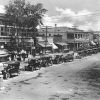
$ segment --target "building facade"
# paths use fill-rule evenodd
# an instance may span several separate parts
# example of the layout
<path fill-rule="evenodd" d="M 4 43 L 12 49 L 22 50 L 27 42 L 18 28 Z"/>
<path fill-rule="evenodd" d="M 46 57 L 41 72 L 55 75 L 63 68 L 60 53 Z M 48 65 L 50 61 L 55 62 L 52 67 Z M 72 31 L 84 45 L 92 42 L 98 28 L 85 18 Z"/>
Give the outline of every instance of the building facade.
<path fill-rule="evenodd" d="M 59 38 L 58 40 L 60 40 L 60 43 L 62 41 L 63 42 L 68 44 L 68 48 L 72 50 L 74 49 L 78 49 L 80 46 L 81 45 L 87 45 L 91 40 L 92 42 L 93 36 L 93 32 L 85 32 L 85 31 L 74 28 L 62 27 L 48 27 L 50 28 L 46 27 L 48 28 L 40 28 L 38 31 L 40 35 L 45 36 L 47 35 L 47 37 L 53 36 L 54 38 L 54 43 L 56 39 L 56 43 L 57 41 L 57 37 L 58 38 L 62 37 L 61 40 Z M 61 37 L 58 37 L 59 36 Z"/>
<path fill-rule="evenodd" d="M 30 29 L 26 28 L 19 28 L 7 25 L 7 21 L 8 22 L 6 17 L 5 19 L 5 14 L 0 14 L 0 47 L 3 45 L 7 47 L 8 45 L 9 47 L 9 43 L 10 44 L 12 40 L 16 40 L 14 41 L 18 44 L 14 44 L 19 46 L 19 48 L 23 48 L 24 46 L 24 49 L 29 49 L 33 46 L 34 42 L 34 41 L 30 35 L 30 34 L 34 32 Z"/>

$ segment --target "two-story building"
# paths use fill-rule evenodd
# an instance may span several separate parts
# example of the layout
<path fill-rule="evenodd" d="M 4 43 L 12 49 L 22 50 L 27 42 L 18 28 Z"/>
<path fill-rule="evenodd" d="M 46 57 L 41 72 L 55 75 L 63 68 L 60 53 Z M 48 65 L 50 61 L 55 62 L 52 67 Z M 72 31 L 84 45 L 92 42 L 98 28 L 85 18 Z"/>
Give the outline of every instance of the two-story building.
<path fill-rule="evenodd" d="M 55 43 L 55 39 L 57 43 L 57 40 L 61 42 L 66 43 L 68 44 L 68 48 L 72 50 L 74 49 L 78 49 L 80 46 L 81 45 L 87 45 L 91 40 L 92 42 L 93 37 L 93 33 L 91 32 L 85 32 L 85 31 L 74 28 L 62 27 L 48 27 L 44 28 L 40 28 L 38 31 L 41 36 L 45 36 L 49 37 L 53 36 L 54 40 Z M 61 38 L 61 40 L 59 39 L 57 38 Z M 59 36 L 61 37 L 58 37 Z"/>

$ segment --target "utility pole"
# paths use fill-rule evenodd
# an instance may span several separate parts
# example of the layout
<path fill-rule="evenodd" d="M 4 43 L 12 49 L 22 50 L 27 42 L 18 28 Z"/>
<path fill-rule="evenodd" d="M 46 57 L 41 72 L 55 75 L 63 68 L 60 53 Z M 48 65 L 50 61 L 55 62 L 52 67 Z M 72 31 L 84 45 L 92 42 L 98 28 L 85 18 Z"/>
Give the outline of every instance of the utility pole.
<path fill-rule="evenodd" d="M 47 25 L 46 28 L 46 35 L 45 46 L 45 53 L 46 55 L 47 45 Z"/>
<path fill-rule="evenodd" d="M 75 42 L 75 32 L 74 34 L 74 53 L 76 49 Z"/>

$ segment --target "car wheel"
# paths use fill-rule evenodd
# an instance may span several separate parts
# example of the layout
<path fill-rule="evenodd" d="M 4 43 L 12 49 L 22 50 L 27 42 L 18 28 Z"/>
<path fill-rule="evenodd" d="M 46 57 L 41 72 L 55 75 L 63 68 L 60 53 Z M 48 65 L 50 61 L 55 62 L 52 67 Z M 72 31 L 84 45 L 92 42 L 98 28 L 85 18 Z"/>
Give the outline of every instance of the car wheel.
<path fill-rule="evenodd" d="M 5 79 L 7 79 L 11 77 L 10 73 L 5 73 Z"/>

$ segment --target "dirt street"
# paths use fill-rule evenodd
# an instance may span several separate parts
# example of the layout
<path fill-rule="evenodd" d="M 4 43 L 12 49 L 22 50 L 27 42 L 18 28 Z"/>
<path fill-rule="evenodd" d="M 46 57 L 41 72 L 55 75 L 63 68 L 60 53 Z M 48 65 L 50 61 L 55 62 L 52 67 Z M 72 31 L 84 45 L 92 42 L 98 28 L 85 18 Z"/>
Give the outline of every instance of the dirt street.
<path fill-rule="evenodd" d="M 23 70 L 19 76 L 11 78 L 7 80 L 4 80 L 4 90 L 1 90 L 0 93 L 0 100 L 100 100 L 100 54 L 96 54 L 96 55 L 89 56 L 81 59 L 76 59 L 72 62 L 65 63 L 57 65 L 54 65 L 46 68 L 42 68 L 39 70 L 32 72 L 24 71 Z"/>

